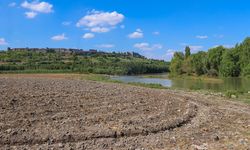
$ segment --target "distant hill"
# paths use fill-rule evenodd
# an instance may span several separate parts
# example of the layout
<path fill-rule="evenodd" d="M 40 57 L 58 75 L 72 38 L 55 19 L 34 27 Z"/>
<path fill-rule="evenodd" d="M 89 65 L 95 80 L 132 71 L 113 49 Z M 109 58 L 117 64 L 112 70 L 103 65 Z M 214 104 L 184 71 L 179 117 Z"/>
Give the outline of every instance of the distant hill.
<path fill-rule="evenodd" d="M 71 49 L 61 48 L 8 48 L 8 51 L 0 51 L 0 73 L 11 72 L 68 72 L 89 73 L 106 74 L 129 75 L 134 74 L 157 73 L 168 72 L 169 63 L 161 60 L 157 60 L 149 59 L 139 54 L 134 52 L 130 52 L 118 53 L 114 52 L 110 53 L 94 50 Z"/>

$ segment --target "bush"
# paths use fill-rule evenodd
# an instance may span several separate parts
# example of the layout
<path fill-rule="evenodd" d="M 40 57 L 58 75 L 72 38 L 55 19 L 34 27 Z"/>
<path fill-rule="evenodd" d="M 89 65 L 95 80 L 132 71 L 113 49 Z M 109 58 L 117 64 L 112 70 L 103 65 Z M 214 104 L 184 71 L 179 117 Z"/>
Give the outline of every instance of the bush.
<path fill-rule="evenodd" d="M 250 64 L 248 64 L 243 70 L 243 76 L 250 76 Z"/>
<path fill-rule="evenodd" d="M 208 70 L 207 75 L 210 77 L 217 77 L 218 75 L 218 74 L 217 70 L 213 69 L 209 69 L 211 70 Z"/>
<path fill-rule="evenodd" d="M 238 97 L 241 92 L 239 91 L 233 90 L 229 90 L 231 91 L 226 91 L 225 96 L 229 98 L 238 98 Z"/>

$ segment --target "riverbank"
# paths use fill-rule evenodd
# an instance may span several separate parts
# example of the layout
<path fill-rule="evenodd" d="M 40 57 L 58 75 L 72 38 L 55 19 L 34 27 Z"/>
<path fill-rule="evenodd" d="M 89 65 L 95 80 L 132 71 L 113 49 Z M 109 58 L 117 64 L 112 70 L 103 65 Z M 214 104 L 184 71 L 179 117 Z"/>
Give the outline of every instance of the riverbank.
<path fill-rule="evenodd" d="M 185 149 L 249 149 L 250 135 L 249 131 L 250 127 L 250 106 L 239 102 L 233 102 L 221 97 L 194 92 L 190 92 L 168 89 L 153 89 L 118 83 L 100 82 L 100 80 L 107 80 L 99 77 L 93 76 L 90 82 L 91 75 L 65 74 L 29 74 L 25 75 L 0 75 L 0 105 L 1 107 L 0 122 L 6 122 L 0 125 L 0 134 L 1 132 L 0 146 L 5 149 L 53 149 L 119 149 L 125 148 L 130 149 L 172 149 L 176 148 Z"/>
<path fill-rule="evenodd" d="M 240 101 L 245 103 L 250 104 L 250 91 L 236 90 L 229 90 L 222 92 L 221 91 L 207 90 L 198 88 L 186 89 L 182 88 L 166 87 L 160 84 L 156 83 L 150 83 L 130 82 L 126 82 L 128 83 L 119 80 L 111 79 L 110 76 L 106 75 L 102 75 L 92 74 L 86 75 L 86 74 L 82 76 L 81 79 L 86 80 L 96 81 L 103 82 L 118 83 L 122 84 L 126 84 L 143 87 L 161 89 L 169 89 L 181 91 L 192 92 L 196 92 L 201 94 L 210 95 L 227 98 L 228 100 L 235 101 Z M 224 80 L 215 78 L 199 77 L 184 77 L 184 76 L 180 78 L 178 77 L 173 79 L 187 79 L 192 81 L 193 80 L 207 82 L 219 83 L 223 83 L 223 81 Z M 156 78 L 165 79 L 169 79 L 168 77 L 164 78 L 164 74 L 159 74 L 157 75 L 141 75 L 141 77 L 148 78 Z"/>

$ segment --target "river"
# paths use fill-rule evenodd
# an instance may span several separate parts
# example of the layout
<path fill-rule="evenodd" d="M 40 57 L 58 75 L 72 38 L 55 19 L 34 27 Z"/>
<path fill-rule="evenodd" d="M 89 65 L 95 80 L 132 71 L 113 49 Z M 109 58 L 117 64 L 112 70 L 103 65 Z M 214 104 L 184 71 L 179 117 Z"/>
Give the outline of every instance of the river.
<path fill-rule="evenodd" d="M 202 90 L 207 90 L 218 91 L 220 92 L 233 90 L 242 91 L 250 91 L 250 79 L 242 78 L 222 78 L 220 81 L 219 79 L 215 80 L 204 80 L 200 79 L 180 78 L 167 78 L 167 74 L 154 74 L 156 75 L 144 76 L 116 76 L 110 77 L 114 80 L 122 81 L 123 82 L 127 83 L 131 82 L 148 83 L 160 84 L 165 87 L 168 87 L 181 89 Z"/>

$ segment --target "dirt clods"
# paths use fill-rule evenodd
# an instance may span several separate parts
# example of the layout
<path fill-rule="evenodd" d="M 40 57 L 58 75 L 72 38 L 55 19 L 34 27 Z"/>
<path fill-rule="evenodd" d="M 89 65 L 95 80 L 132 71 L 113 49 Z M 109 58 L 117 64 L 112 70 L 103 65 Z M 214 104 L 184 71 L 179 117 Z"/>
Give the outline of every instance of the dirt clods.
<path fill-rule="evenodd" d="M 216 98 L 194 93 L 187 93 L 179 91 L 165 90 L 156 90 L 120 84 L 102 83 L 72 79 L 39 77 L 33 78 L 0 77 L 0 149 L 49 149 L 53 148 L 58 149 L 211 149 L 217 149 L 238 148 L 249 149 L 250 133 L 250 110 L 248 105 L 216 99 Z"/>

